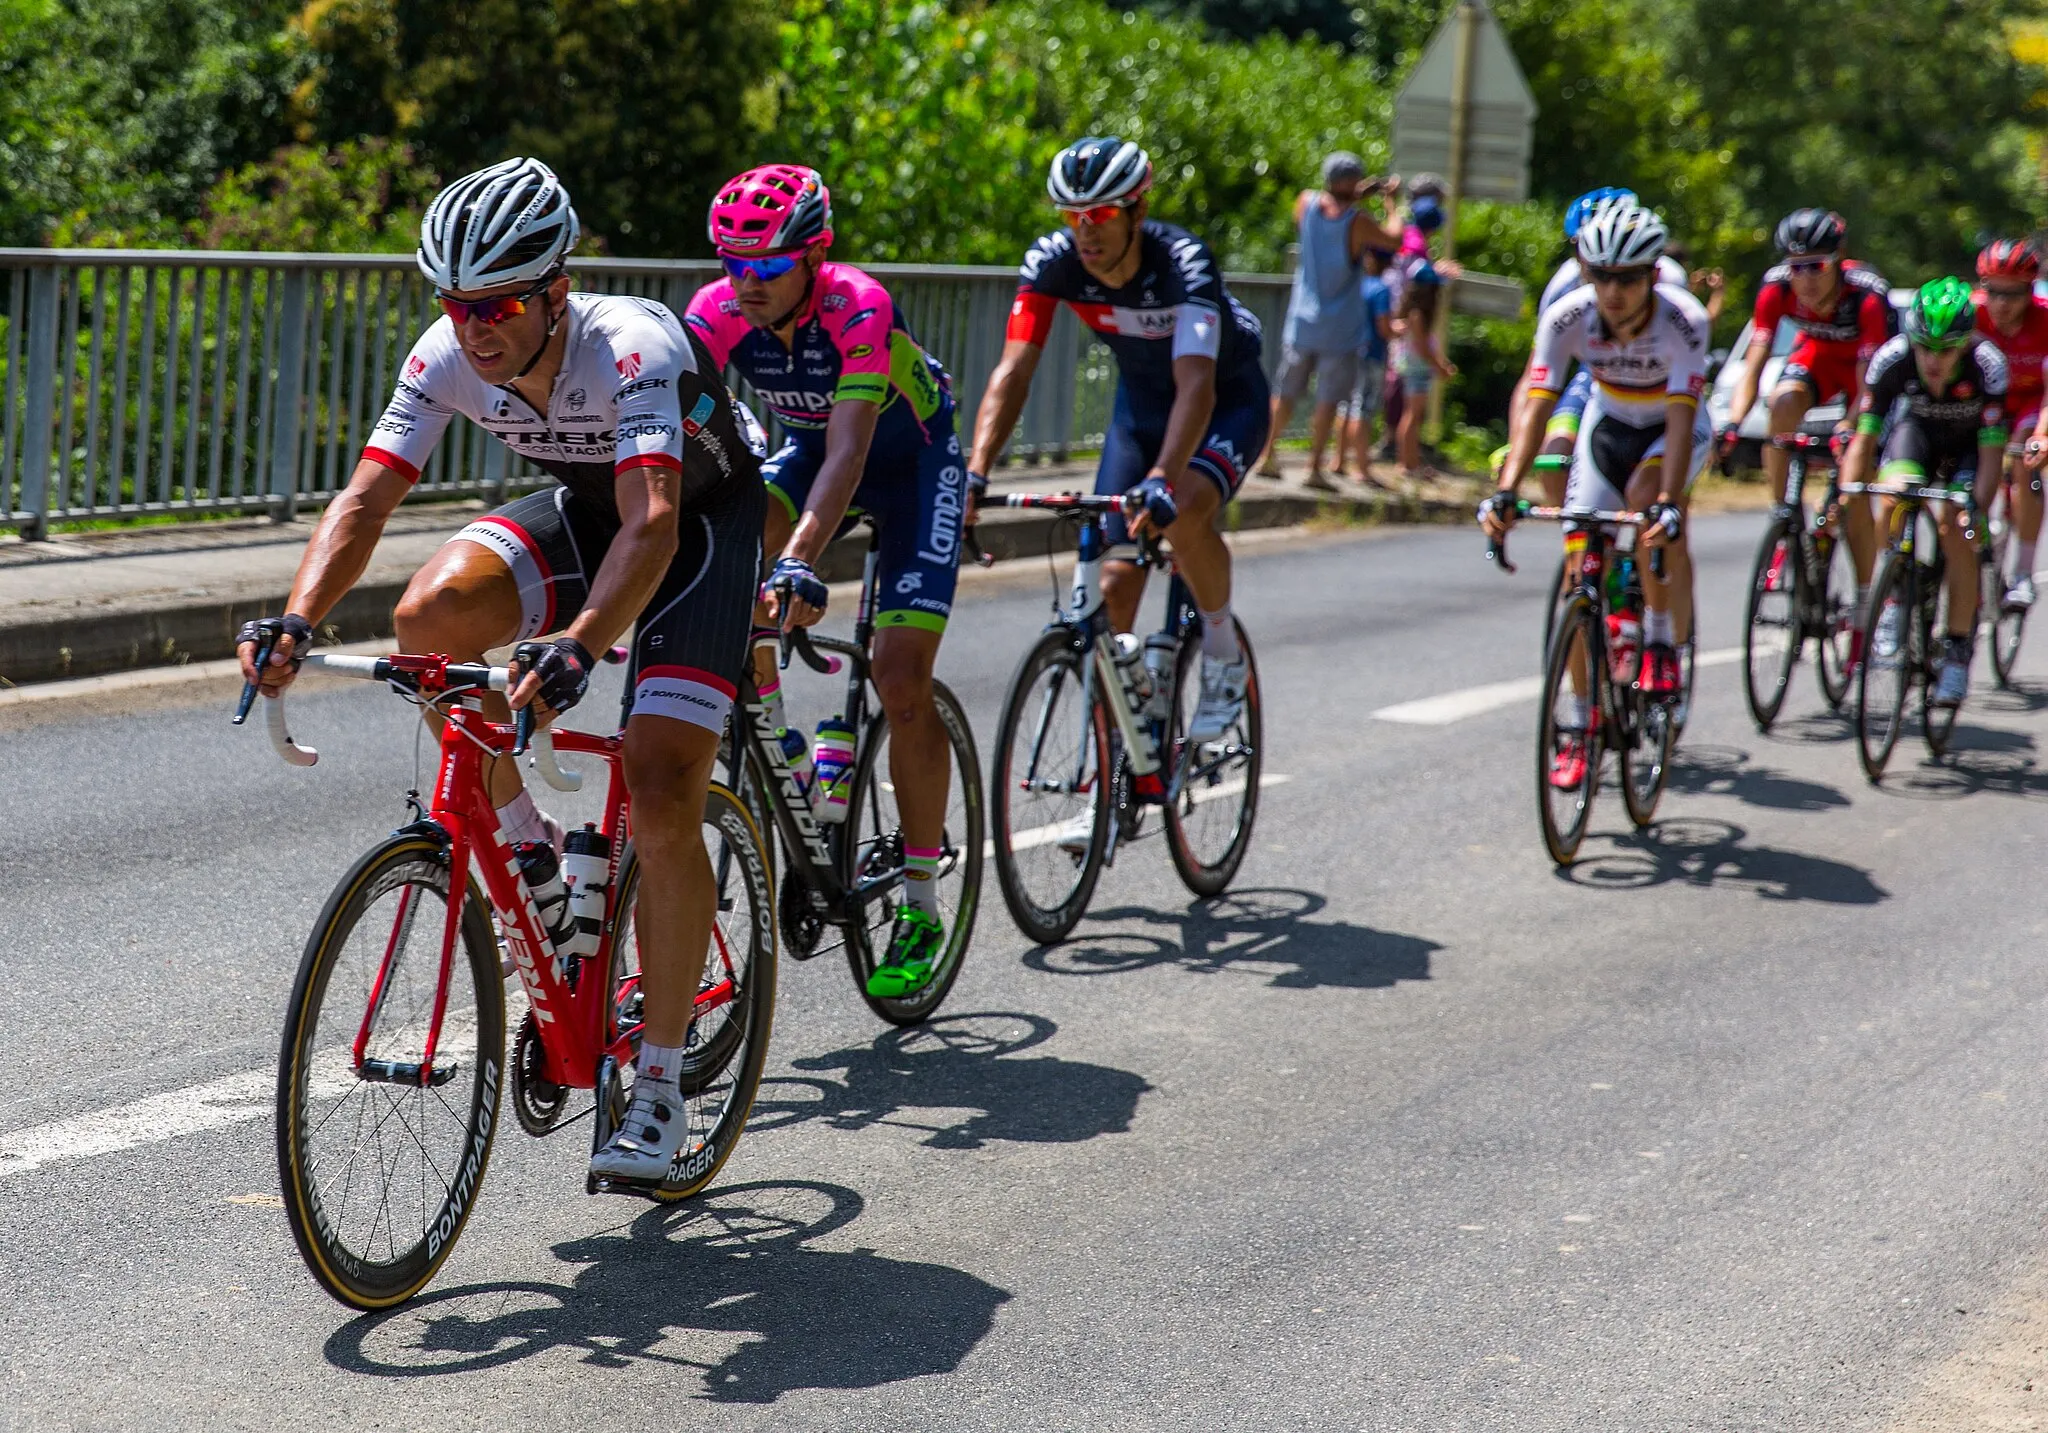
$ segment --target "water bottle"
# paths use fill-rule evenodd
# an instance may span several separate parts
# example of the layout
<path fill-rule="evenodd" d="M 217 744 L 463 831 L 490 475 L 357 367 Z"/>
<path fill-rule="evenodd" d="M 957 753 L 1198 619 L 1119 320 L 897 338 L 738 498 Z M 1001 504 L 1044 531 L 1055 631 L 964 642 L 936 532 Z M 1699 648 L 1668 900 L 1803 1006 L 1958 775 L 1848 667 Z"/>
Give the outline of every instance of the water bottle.
<path fill-rule="evenodd" d="M 556 854 L 551 842 L 543 841 L 518 843 L 514 848 L 515 860 L 534 900 L 544 932 L 557 956 L 557 975 L 561 970 L 560 958 L 573 933 L 573 918 Z"/>
<path fill-rule="evenodd" d="M 787 765 L 796 778 L 799 788 L 808 791 L 813 780 L 814 768 L 808 740 L 802 731 L 794 728 L 783 728 L 778 738 Z"/>
<path fill-rule="evenodd" d="M 1149 701 L 1153 690 L 1149 672 L 1142 662 L 1144 644 L 1134 633 L 1115 633 L 1115 660 L 1122 683 L 1135 695 L 1137 707 L 1142 710 Z"/>
<path fill-rule="evenodd" d="M 1641 629 L 1640 614 L 1630 605 L 1607 615 L 1610 666 L 1616 681 L 1626 684 L 1634 681 L 1641 648 Z"/>
<path fill-rule="evenodd" d="M 842 715 L 820 721 L 817 728 L 812 803 L 814 816 L 822 822 L 841 823 L 846 819 L 855 753 L 855 732 Z"/>
<path fill-rule="evenodd" d="M 1173 697 L 1175 670 L 1180 648 L 1180 640 L 1171 633 L 1160 631 L 1149 634 L 1144 641 L 1144 666 L 1149 680 L 1152 701 L 1149 715 L 1155 720 L 1165 720 L 1170 714 Z"/>
<path fill-rule="evenodd" d="M 609 888 L 611 841 L 590 822 L 567 835 L 560 869 L 567 888 L 572 927 L 568 941 L 557 946 L 561 955 L 583 957 L 597 953 L 605 921 Z"/>

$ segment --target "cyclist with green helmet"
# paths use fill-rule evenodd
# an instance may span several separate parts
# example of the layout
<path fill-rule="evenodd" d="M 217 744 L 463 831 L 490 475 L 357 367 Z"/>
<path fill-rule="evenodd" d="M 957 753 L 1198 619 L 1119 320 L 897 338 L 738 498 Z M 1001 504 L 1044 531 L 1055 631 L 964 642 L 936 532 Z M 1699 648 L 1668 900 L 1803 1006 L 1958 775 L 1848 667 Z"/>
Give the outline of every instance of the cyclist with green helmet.
<path fill-rule="evenodd" d="M 2000 477 L 2007 439 L 2007 364 L 1997 347 L 1976 332 L 1976 310 L 1969 282 L 1947 276 L 1922 286 L 1904 317 L 1903 332 L 1880 347 L 1868 365 L 1857 415 L 1856 432 L 1843 465 L 1844 482 L 1867 482 L 1882 441 L 1879 481 L 1947 485 L 1984 507 Z M 1958 506 L 1950 505 L 1940 515 L 1940 540 L 1945 557 L 1949 617 L 1946 648 L 1933 700 L 1940 705 L 1958 706 L 1967 694 L 1978 598 L 1977 558 Z M 1857 552 L 1858 571 L 1869 571 L 1876 552 Z M 1887 526 L 1889 501 L 1880 499 L 1879 528 Z M 1880 631 L 1875 639 L 1881 649 L 1900 635 Z"/>

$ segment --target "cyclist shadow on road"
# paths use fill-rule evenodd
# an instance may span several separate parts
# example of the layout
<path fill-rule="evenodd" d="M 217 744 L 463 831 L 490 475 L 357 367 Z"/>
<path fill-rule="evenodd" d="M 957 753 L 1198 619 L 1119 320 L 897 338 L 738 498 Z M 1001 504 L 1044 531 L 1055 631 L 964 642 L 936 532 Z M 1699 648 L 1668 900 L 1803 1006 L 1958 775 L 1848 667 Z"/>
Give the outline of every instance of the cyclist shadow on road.
<path fill-rule="evenodd" d="M 1294 888 L 1243 889 L 1175 911 L 1130 905 L 1091 912 L 1090 923 L 1167 927 L 1166 935 L 1131 929 L 1090 931 L 1063 945 L 1035 948 L 1024 957 L 1028 966 L 1047 973 L 1070 975 L 1118 974 L 1171 963 L 1202 974 L 1268 974 L 1267 966 L 1286 967 L 1270 973 L 1269 985 L 1278 988 L 1384 988 L 1405 980 L 1429 980 L 1431 955 L 1443 946 L 1427 939 L 1343 921 L 1310 921 L 1329 904 L 1324 895 Z"/>
<path fill-rule="evenodd" d="M 1702 887 L 1748 886 L 1764 899 L 1869 906 L 1890 898 L 1869 870 L 1830 859 L 1775 847 L 1746 845 L 1747 830 L 1724 820 L 1689 817 L 1656 821 L 1645 833 L 1630 832 L 1606 837 L 1616 849 L 1606 854 L 1583 855 L 1576 864 L 1558 869 L 1557 876 L 1574 884 L 1605 889 L 1632 889 L 1679 882 Z"/>
<path fill-rule="evenodd" d="M 2036 740 L 2027 733 L 1968 725 L 1969 708 L 1964 708 L 1945 755 L 1935 759 L 1921 750 L 1914 761 L 1901 761 L 1896 754 L 1882 787 L 1885 794 L 1924 800 L 1950 800 L 1984 792 L 2032 798 L 2048 793 L 2048 771 L 2036 763 Z M 1918 736 L 1917 727 L 1905 735 Z"/>
<path fill-rule="evenodd" d="M 1749 752 L 1730 746 L 1690 745 L 1679 748 L 1668 772 L 1666 794 L 1731 796 L 1753 807 L 1800 812 L 1817 812 L 1850 806 L 1850 799 L 1836 787 L 1792 777 L 1770 767 L 1754 764 Z"/>
<path fill-rule="evenodd" d="M 515 1280 L 433 1291 L 394 1311 L 357 1318 L 329 1337 L 325 1356 L 343 1370 L 392 1378 L 475 1373 L 559 1349 L 577 1355 L 585 1366 L 622 1370 L 649 1364 L 701 1373 L 704 1400 L 766 1405 L 797 1389 L 859 1389 L 954 1371 L 992 1327 L 996 1310 L 1012 1296 L 1006 1290 L 952 1266 L 884 1257 L 872 1249 L 828 1250 L 809 1246 L 860 1217 L 865 1201 L 852 1189 L 817 1181 L 764 1181 L 721 1188 L 685 1205 L 652 1207 L 621 1230 L 565 1241 L 551 1251 L 565 1264 L 581 1267 L 566 1283 Z"/>
<path fill-rule="evenodd" d="M 887 1031 L 870 1043 L 791 1060 L 792 1068 L 807 1072 L 840 1072 L 840 1079 L 772 1076 L 763 1080 L 749 1123 L 750 1136 L 810 1120 L 848 1131 L 883 1125 L 920 1132 L 925 1147 L 973 1150 L 991 1142 L 1072 1143 L 1129 1130 L 1140 1097 L 1153 1087 L 1133 1072 L 1046 1054 L 1018 1057 L 1056 1034 L 1058 1026 L 1042 1016 L 1003 1012 L 943 1016 L 912 1028 Z"/>

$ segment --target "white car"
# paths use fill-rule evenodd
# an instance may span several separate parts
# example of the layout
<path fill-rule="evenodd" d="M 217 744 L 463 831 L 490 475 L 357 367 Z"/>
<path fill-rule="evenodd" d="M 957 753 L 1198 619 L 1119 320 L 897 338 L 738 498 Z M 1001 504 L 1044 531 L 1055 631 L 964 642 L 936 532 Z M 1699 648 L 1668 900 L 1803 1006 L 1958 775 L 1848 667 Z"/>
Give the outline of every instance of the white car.
<path fill-rule="evenodd" d="M 1790 320 L 1781 320 L 1764 364 L 1756 400 L 1740 428 L 1740 440 L 1730 466 L 1734 470 L 1752 470 L 1760 467 L 1761 446 L 1768 435 L 1768 401 L 1797 337 L 1797 330 Z M 1709 414 L 1716 434 L 1726 427 L 1753 330 L 1753 323 L 1746 321 L 1733 347 L 1714 355 L 1719 365 L 1708 398 Z M 1830 432 L 1844 415 L 1843 403 L 1837 402 L 1809 409 L 1803 429 L 1818 433 Z M 1917 291 L 1913 288 L 1894 287 L 1889 294 L 1895 313 L 1902 316 Z"/>

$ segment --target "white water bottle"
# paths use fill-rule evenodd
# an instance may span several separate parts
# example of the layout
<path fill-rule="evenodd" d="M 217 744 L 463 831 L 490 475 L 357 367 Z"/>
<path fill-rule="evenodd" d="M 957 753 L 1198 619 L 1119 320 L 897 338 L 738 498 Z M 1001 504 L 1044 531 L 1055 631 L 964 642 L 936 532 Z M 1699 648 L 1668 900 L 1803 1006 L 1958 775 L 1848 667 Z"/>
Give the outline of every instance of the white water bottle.
<path fill-rule="evenodd" d="M 856 747 L 854 730 L 841 715 L 822 720 L 818 725 L 814 753 L 814 784 L 812 792 L 813 813 L 818 821 L 837 824 L 846 820 Z"/>
<path fill-rule="evenodd" d="M 581 829 L 567 834 L 560 866 L 573 919 L 568 937 L 557 947 L 562 955 L 582 957 L 597 953 L 608 907 L 611 841 L 590 822 Z"/>

